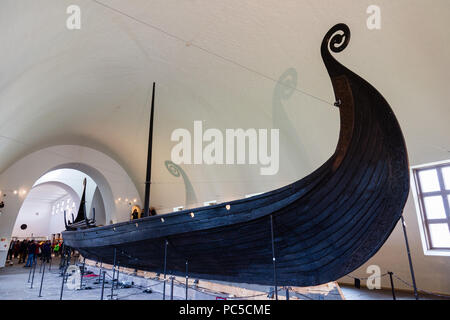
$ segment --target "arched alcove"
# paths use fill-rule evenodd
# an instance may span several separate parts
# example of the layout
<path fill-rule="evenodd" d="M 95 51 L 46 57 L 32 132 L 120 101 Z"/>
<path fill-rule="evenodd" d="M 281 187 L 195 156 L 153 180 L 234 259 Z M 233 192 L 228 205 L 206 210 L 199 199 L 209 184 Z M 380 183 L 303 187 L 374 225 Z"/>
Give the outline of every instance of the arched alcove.
<path fill-rule="evenodd" d="M 64 209 L 56 211 L 54 207 L 56 202 L 63 202 L 72 208 L 78 208 L 80 202 L 80 198 L 77 192 L 69 185 L 56 181 L 49 181 L 35 184 L 26 197 L 18 213 L 13 230 L 13 236 L 17 238 L 29 238 L 33 237 L 44 238 L 49 238 L 53 234 L 60 234 L 64 229 L 64 217 L 62 213 Z M 25 224 L 28 228 L 20 228 Z"/>
<path fill-rule="evenodd" d="M 64 163 L 54 167 L 48 170 L 44 175 L 49 173 L 53 171 L 64 169 L 70 169 L 82 172 L 91 178 L 96 184 L 98 189 L 97 198 L 102 200 L 104 209 L 105 215 L 102 220 L 107 224 L 116 216 L 116 208 L 113 193 L 110 185 L 103 174 L 98 170 L 91 166 L 84 163 L 70 162 L 72 163 Z M 88 216 L 92 215 L 92 207 L 87 207 Z"/>
<path fill-rule="evenodd" d="M 87 147 L 75 145 L 58 145 L 38 150 L 23 157 L 5 170 L 0 175 L 0 201 L 4 201 L 5 205 L 0 216 L 0 237 L 10 241 L 17 216 L 29 192 L 40 178 L 47 173 L 60 169 L 72 169 L 80 171 L 89 176 L 94 180 L 98 188 L 97 197 L 100 195 L 105 208 L 105 224 L 129 220 L 131 210 L 130 203 L 122 201 L 115 201 L 115 199 L 136 199 L 136 204 L 142 205 L 141 199 L 136 187 L 129 175 L 114 159 L 103 153 Z M 6 258 L 6 252 L 0 251 L 0 267 L 4 265 Z"/>

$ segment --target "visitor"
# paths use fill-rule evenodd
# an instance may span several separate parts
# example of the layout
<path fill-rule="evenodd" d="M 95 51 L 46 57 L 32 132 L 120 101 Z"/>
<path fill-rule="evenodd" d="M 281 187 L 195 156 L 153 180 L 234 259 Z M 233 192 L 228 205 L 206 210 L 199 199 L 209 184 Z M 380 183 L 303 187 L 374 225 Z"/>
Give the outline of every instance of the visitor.
<path fill-rule="evenodd" d="M 18 258 L 19 257 L 20 249 L 20 241 L 18 240 L 16 240 L 14 247 L 14 253 L 13 251 L 14 257 L 14 258 Z"/>
<path fill-rule="evenodd" d="M 34 262 L 35 260 L 35 263 L 38 258 L 42 260 L 41 255 L 42 257 L 41 252 L 41 248 L 42 242 L 36 242 L 35 244 L 36 248 L 35 246 Z"/>
<path fill-rule="evenodd" d="M 133 213 L 132 211 L 132 220 L 138 219 L 138 213 L 137 209 L 134 209 Z"/>
<path fill-rule="evenodd" d="M 51 258 L 51 244 L 49 240 L 47 240 L 41 247 L 41 249 L 42 261 L 45 262 L 49 263 L 49 262 Z"/>
<path fill-rule="evenodd" d="M 151 207 L 150 210 L 150 216 L 154 216 L 157 215 L 156 211 L 154 207 Z"/>
<path fill-rule="evenodd" d="M 25 264 L 28 251 L 28 242 L 27 240 L 23 240 L 20 245 L 19 252 L 20 257 L 19 258 L 19 264 L 24 262 Z"/>
<path fill-rule="evenodd" d="M 55 255 L 55 257 L 59 255 L 60 250 L 60 246 L 59 242 L 56 242 L 55 247 L 54 245 L 53 251 Z"/>
<path fill-rule="evenodd" d="M 31 240 L 28 246 L 28 258 L 25 266 L 23 267 L 32 267 L 35 262 L 35 259 L 36 245 L 34 242 L 34 240 Z"/>
<path fill-rule="evenodd" d="M 13 260 L 13 256 L 15 244 L 15 240 L 11 240 L 7 255 L 8 257 L 9 258 L 7 260 L 11 261 Z"/>

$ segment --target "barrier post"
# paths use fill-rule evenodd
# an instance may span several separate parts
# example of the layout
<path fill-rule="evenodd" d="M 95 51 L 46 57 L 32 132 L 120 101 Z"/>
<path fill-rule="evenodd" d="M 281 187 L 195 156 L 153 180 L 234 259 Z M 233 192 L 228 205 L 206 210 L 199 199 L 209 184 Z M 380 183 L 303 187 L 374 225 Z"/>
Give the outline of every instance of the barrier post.
<path fill-rule="evenodd" d="M 186 285 L 185 292 L 185 300 L 188 300 L 188 261 L 186 258 L 186 282 L 185 287 Z"/>
<path fill-rule="evenodd" d="M 393 300 L 396 300 L 394 285 L 393 278 L 393 272 L 388 272 L 388 273 L 390 277 L 391 288 L 392 292 Z"/>
<path fill-rule="evenodd" d="M 275 299 L 278 300 L 277 279 L 276 272 L 276 260 L 275 256 L 274 237 L 273 218 L 272 214 L 271 216 L 270 214 L 271 232 L 272 251 L 273 269 L 274 283 Z"/>
<path fill-rule="evenodd" d="M 41 293 L 42 293 L 43 282 L 45 273 L 45 262 L 43 259 L 42 265 L 43 263 L 43 268 L 41 280 L 40 286 L 39 295 L 38 297 L 42 297 Z"/>
<path fill-rule="evenodd" d="M 164 271 L 163 288 L 163 300 L 165 300 L 166 282 L 166 273 L 167 255 L 167 248 L 168 242 L 169 241 L 165 240 L 165 245 L 164 262 Z"/>
<path fill-rule="evenodd" d="M 419 300 L 415 277 L 410 251 L 408 239 L 406 229 L 406 223 L 405 223 L 403 215 L 401 216 L 401 220 L 406 246 L 408 258 L 410 270 L 413 284 L 414 291 L 414 295 L 416 300 Z"/>

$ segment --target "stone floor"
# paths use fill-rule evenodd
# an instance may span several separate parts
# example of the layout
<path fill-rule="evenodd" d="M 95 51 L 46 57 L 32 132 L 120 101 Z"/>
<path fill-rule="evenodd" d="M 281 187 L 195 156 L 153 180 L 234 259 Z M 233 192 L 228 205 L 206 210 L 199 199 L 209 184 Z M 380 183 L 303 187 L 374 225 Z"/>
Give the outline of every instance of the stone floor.
<path fill-rule="evenodd" d="M 29 268 L 23 268 L 24 264 L 18 264 L 16 259 L 14 264 L 0 269 L 0 300 L 35 300 L 39 299 L 54 300 L 60 300 L 62 277 L 58 268 L 59 264 L 58 259 L 54 259 L 51 268 L 47 268 L 43 274 L 39 264 L 35 268 L 34 281 Z M 133 283 L 132 288 L 124 288 L 114 289 L 114 299 L 125 300 L 160 300 L 163 296 L 163 282 L 159 280 L 145 279 L 121 274 L 118 282 Z M 101 285 L 98 280 L 99 269 L 94 267 L 87 267 L 92 276 L 83 277 L 83 290 L 69 289 L 66 283 L 63 290 L 63 300 L 101 300 Z M 346 300 L 392 300 L 391 290 L 377 290 L 359 289 L 349 286 L 340 286 Z M 202 290 L 198 290 L 189 288 L 189 299 L 196 300 L 214 300 L 222 294 Z M 104 299 L 110 299 L 111 289 L 111 271 L 107 269 L 104 293 Z M 185 299 L 185 286 L 175 283 L 173 293 L 174 299 Z M 398 300 L 414 300 L 413 294 L 399 291 L 395 293 Z M 428 296 L 421 294 L 420 299 L 443 299 L 435 296 Z M 170 285 L 166 284 L 166 299 L 170 299 Z M 42 274 L 44 276 L 41 297 L 39 295 Z M 146 288 L 151 289 L 151 293 L 143 293 Z M 281 295 L 279 299 L 285 299 Z"/>
<path fill-rule="evenodd" d="M 41 297 L 39 297 L 39 292 L 42 275 L 38 264 L 36 268 L 34 277 L 33 286 L 31 289 L 31 280 L 28 282 L 30 275 L 30 268 L 24 268 L 23 264 L 10 266 L 0 269 L 0 300 L 35 300 L 39 299 L 52 300 L 59 300 L 61 291 L 62 279 L 57 264 L 53 263 L 50 270 L 46 269 L 44 275 Z M 94 283 L 94 278 L 87 281 L 84 280 L 86 285 L 92 288 L 88 290 L 72 290 L 67 288 L 67 285 L 64 286 L 63 295 L 63 300 L 100 300 L 101 296 L 101 285 Z M 149 294 L 143 293 L 143 289 L 135 288 L 115 290 L 115 294 L 119 294 L 114 298 L 140 300 L 140 299 L 151 300 L 157 300 L 162 299 L 161 293 L 155 292 Z M 109 299 L 108 295 L 112 292 L 110 282 L 105 284 L 104 295 L 104 299 Z"/>

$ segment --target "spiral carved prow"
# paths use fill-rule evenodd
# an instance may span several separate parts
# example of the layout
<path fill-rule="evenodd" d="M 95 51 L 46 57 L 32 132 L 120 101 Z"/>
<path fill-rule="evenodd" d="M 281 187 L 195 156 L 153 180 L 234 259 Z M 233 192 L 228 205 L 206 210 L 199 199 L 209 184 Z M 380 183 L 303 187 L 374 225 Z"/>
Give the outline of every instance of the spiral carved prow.
<path fill-rule="evenodd" d="M 337 62 L 331 54 L 331 52 L 335 53 L 339 53 L 343 51 L 348 45 L 350 41 L 351 35 L 350 28 L 345 24 L 341 23 L 337 24 L 330 29 L 324 37 L 321 47 L 321 55 L 329 74 L 331 78 L 341 75 L 343 70 L 346 69 L 338 62 Z"/>

